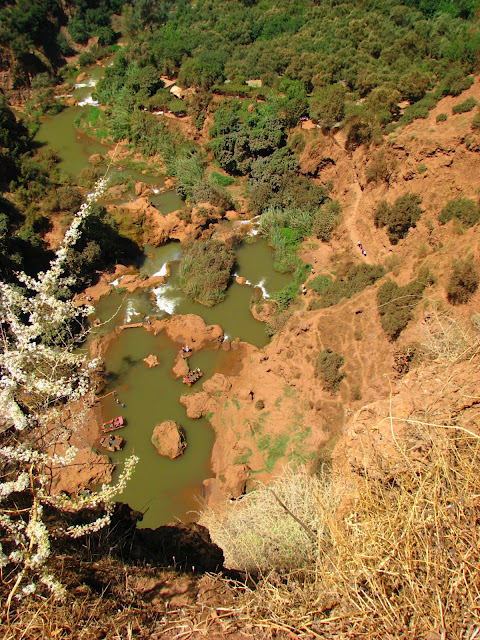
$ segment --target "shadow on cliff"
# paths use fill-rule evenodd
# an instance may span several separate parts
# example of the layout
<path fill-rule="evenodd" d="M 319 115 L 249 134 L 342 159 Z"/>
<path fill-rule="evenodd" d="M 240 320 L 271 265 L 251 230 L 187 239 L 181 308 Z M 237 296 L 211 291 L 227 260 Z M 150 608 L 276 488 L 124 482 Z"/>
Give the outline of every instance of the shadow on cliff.
<path fill-rule="evenodd" d="M 95 560 L 107 556 L 116 557 L 126 564 L 143 565 L 160 568 L 170 568 L 190 573 L 218 572 L 224 570 L 224 558 L 223 551 L 211 541 L 208 529 L 195 523 L 176 523 L 161 526 L 155 529 L 137 529 L 137 524 L 142 518 L 142 514 L 123 503 L 117 503 L 111 518 L 110 526 L 89 537 L 86 552 L 88 556 L 85 560 Z M 84 524 L 86 520 L 92 522 L 92 511 L 87 511 L 69 515 L 70 524 Z"/>

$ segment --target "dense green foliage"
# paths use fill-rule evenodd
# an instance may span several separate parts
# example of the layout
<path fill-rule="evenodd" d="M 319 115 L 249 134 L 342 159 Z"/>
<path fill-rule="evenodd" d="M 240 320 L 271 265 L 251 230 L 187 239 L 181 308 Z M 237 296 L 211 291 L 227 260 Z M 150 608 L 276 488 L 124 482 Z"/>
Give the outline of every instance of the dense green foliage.
<path fill-rule="evenodd" d="M 357 293 L 362 291 L 384 275 L 385 271 L 383 267 L 379 265 L 358 264 L 350 267 L 344 275 L 340 275 L 333 281 L 327 276 L 321 275 L 311 281 L 308 285 L 320 295 L 320 299 L 312 302 L 311 308 L 323 308 L 332 306 L 339 303 L 344 298 L 350 298 Z"/>
<path fill-rule="evenodd" d="M 283 272 L 292 272 L 303 263 L 296 254 L 298 248 L 303 239 L 311 233 L 319 214 L 323 220 L 323 212 L 321 207 L 317 210 L 299 209 L 295 207 L 277 208 L 269 207 L 262 215 L 258 234 L 269 239 L 269 244 L 274 248 L 274 265 L 277 270 Z"/>
<path fill-rule="evenodd" d="M 457 197 L 449 201 L 443 209 L 438 218 L 441 224 L 445 224 L 451 220 L 454 219 L 458 220 L 468 227 L 470 227 L 476 224 L 480 221 L 480 210 L 478 204 L 473 200 L 461 197 Z"/>
<path fill-rule="evenodd" d="M 397 198 L 394 204 L 390 205 L 384 200 L 380 202 L 374 213 L 374 221 L 377 228 L 386 226 L 389 239 L 392 244 L 397 244 L 399 240 L 405 237 L 411 227 L 415 227 L 417 222 L 420 218 L 422 211 L 420 206 L 421 202 L 421 197 L 416 194 L 407 194 Z"/>
<path fill-rule="evenodd" d="M 334 352 L 330 349 L 327 349 L 320 352 L 317 356 L 315 364 L 315 375 L 323 381 L 324 388 L 332 392 L 337 390 L 341 382 L 345 376 L 345 372 L 340 372 L 341 367 L 344 365 L 344 356 Z"/>
<path fill-rule="evenodd" d="M 463 259 L 454 260 L 452 263 L 452 270 L 447 285 L 447 296 L 450 303 L 455 305 L 467 303 L 473 294 L 477 291 L 480 280 L 480 275 L 475 263 L 474 257 L 470 255 Z"/>
<path fill-rule="evenodd" d="M 235 253 L 227 247 L 225 243 L 212 239 L 203 241 L 195 241 L 186 248 L 180 268 L 180 285 L 188 297 L 207 306 L 212 306 L 224 300 L 226 290 L 235 260 Z"/>
<path fill-rule="evenodd" d="M 404 286 L 400 286 L 392 280 L 388 280 L 379 287 L 378 294 L 378 307 L 382 326 L 385 331 L 391 340 L 396 340 L 411 318 L 413 311 L 420 300 L 426 286 L 432 282 L 432 277 L 430 273 L 426 273 Z"/>
<path fill-rule="evenodd" d="M 110 45 L 118 38 L 111 25 L 111 15 L 121 11 L 124 0 L 75 0 L 65 3 L 58 0 L 18 0 L 14 2 L 9 0 L 0 3 L 0 66 L 9 59 L 14 61 L 9 67 L 17 86 L 29 84 L 31 77 L 39 73 L 47 73 L 54 78 L 57 70 L 65 64 L 64 57 L 76 53 L 60 28 L 68 24 L 68 31 L 74 42 L 85 44 L 90 36 L 98 36 L 99 45 Z"/>
<path fill-rule="evenodd" d="M 256 2 L 200 0 L 194 6 L 182 0 L 158 2 L 135 1 L 123 7 L 122 31 L 131 44 L 118 53 L 116 62 L 99 87 L 98 95 L 111 109 L 130 112 L 138 108 L 175 110 L 172 98 L 158 83 L 159 75 L 176 76 L 181 87 L 195 87 L 196 94 L 183 100 L 184 107 L 202 127 L 205 109 L 215 110 L 218 105 L 212 102 L 213 91 L 224 95 L 267 99 L 250 111 L 248 103 L 221 106 L 215 118 L 212 147 L 219 164 L 230 173 L 244 175 L 252 172 L 254 163 L 285 147 L 285 128 L 295 125 L 301 116 L 308 113 L 327 129 L 343 121 L 348 126 L 350 147 L 369 140 L 390 123 L 406 123 L 417 117 L 424 117 L 443 95 L 457 95 L 472 83 L 470 74 L 477 69 L 480 31 L 473 19 L 473 4 L 460 10 L 452 9 L 452 3 L 429 3 L 428 11 L 419 3 L 394 0 L 373 0 L 363 7 L 352 1 L 338 3 L 290 0 L 278 4 L 270 0 Z M 403 98 L 411 103 L 402 116 L 398 104 Z M 261 88 L 246 85 L 247 79 L 261 79 Z"/>

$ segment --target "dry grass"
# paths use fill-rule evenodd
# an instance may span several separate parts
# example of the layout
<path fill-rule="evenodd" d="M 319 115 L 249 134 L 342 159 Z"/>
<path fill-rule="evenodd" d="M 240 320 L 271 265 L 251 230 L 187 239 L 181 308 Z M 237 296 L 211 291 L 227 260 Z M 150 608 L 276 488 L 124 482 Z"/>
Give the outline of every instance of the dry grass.
<path fill-rule="evenodd" d="M 422 334 L 422 349 L 429 358 L 452 362 L 473 356 L 476 352 L 480 343 L 480 315 L 476 313 L 472 315 L 469 327 L 456 319 L 451 310 L 441 307 L 435 302 L 424 315 L 424 321 L 421 326 Z"/>
<path fill-rule="evenodd" d="M 333 476 L 316 497 L 317 520 L 324 523 L 316 549 L 316 559 L 296 570 L 262 572 L 255 588 L 239 587 L 245 623 L 270 632 L 281 629 L 295 633 L 298 638 L 322 637 L 375 638 L 463 638 L 473 640 L 480 632 L 480 552 L 478 530 L 480 515 L 480 440 L 457 431 L 440 433 L 434 428 L 411 427 L 409 441 L 422 441 L 422 452 L 410 460 L 409 451 L 405 448 L 405 472 L 388 482 L 371 478 L 366 469 L 364 476 L 357 478 L 355 498 L 351 497 L 340 508 L 348 515 L 334 519 L 328 496 L 337 493 L 338 482 L 344 487 L 344 481 Z"/>
<path fill-rule="evenodd" d="M 328 526 L 318 505 L 318 499 L 327 501 L 329 513 L 334 513 L 340 502 L 343 491 L 340 485 L 334 487 L 326 476 L 319 477 L 310 475 L 303 471 L 294 473 L 290 469 L 286 469 L 283 475 L 271 486 L 259 485 L 258 489 L 220 511 L 206 508 L 201 515 L 200 524 L 207 527 L 213 540 L 225 553 L 225 566 L 251 573 L 278 570 L 295 570 L 299 567 L 310 565 L 315 559 L 318 540 L 328 534 Z"/>

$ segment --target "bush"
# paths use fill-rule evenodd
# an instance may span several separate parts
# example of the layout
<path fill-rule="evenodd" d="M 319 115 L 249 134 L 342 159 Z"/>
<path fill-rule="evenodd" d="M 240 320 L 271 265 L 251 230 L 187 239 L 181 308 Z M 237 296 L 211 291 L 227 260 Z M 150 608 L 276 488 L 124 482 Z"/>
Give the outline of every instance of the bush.
<path fill-rule="evenodd" d="M 475 265 L 473 255 L 466 258 L 452 261 L 452 271 L 447 286 L 447 296 L 450 303 L 454 305 L 467 303 L 471 297 L 477 290 L 480 278 L 480 275 Z"/>
<path fill-rule="evenodd" d="M 436 121 L 437 123 L 446 121 L 448 117 L 446 113 L 441 113 L 436 116 Z"/>
<path fill-rule="evenodd" d="M 226 187 L 232 185 L 235 179 L 230 176 L 221 174 L 217 172 L 212 172 L 208 177 L 209 182 L 214 185 L 222 187 Z"/>
<path fill-rule="evenodd" d="M 219 240 L 210 239 L 205 241 L 196 241 L 186 248 L 180 267 L 180 285 L 188 297 L 206 306 L 212 306 L 223 300 L 235 259 L 235 253 Z"/>
<path fill-rule="evenodd" d="M 472 130 L 479 130 L 480 128 L 480 112 L 476 114 L 473 119 L 471 125 Z"/>
<path fill-rule="evenodd" d="M 309 281 L 309 287 L 315 291 L 316 293 L 321 294 L 332 284 L 332 279 L 330 275 L 324 275 L 322 274 Z"/>
<path fill-rule="evenodd" d="M 313 223 L 313 232 L 316 236 L 318 238 L 326 242 L 330 241 L 334 229 L 337 224 L 341 211 L 340 205 L 338 201 L 330 201 L 320 207 L 316 214 Z"/>
<path fill-rule="evenodd" d="M 451 220 L 454 219 L 460 220 L 465 226 L 470 227 L 478 223 L 480 219 L 480 211 L 476 202 L 470 199 L 458 197 L 449 201 L 440 214 L 438 219 L 441 224 L 445 224 Z"/>
<path fill-rule="evenodd" d="M 259 230 L 259 235 L 267 237 L 274 250 L 274 268 L 281 272 L 292 272 L 302 263 L 296 254 L 300 242 L 311 232 L 313 221 L 313 213 L 293 207 L 281 208 L 269 207 L 262 215 Z"/>
<path fill-rule="evenodd" d="M 224 212 L 233 207 L 233 203 L 230 195 L 224 188 L 210 183 L 205 180 L 202 180 L 193 187 L 191 197 L 192 201 L 196 203 L 203 203 L 208 202 L 215 206 L 217 206 Z"/>
<path fill-rule="evenodd" d="M 422 200 L 417 194 L 405 194 L 397 199 L 393 205 L 388 205 L 387 201 L 381 201 L 374 213 L 374 221 L 377 228 L 387 226 L 387 233 L 391 244 L 397 244 L 398 240 L 404 238 L 407 234 L 410 227 L 415 227 L 416 223 L 419 219 L 422 212 L 420 205 Z"/>
<path fill-rule="evenodd" d="M 63 186 L 58 189 L 57 193 L 59 210 L 64 211 L 68 211 L 72 213 L 76 211 L 80 206 L 83 200 L 82 194 L 78 190 L 73 187 L 69 186 Z"/>
<path fill-rule="evenodd" d="M 78 63 L 80 67 L 85 67 L 93 64 L 96 62 L 96 58 L 94 54 L 94 53 L 89 50 L 87 50 L 80 54 L 78 58 Z"/>
<path fill-rule="evenodd" d="M 377 183 L 382 181 L 388 184 L 390 181 L 396 165 L 395 159 L 387 155 L 384 149 L 381 149 L 374 157 L 367 168 L 365 174 L 367 182 L 373 182 Z"/>
<path fill-rule="evenodd" d="M 320 352 L 317 357 L 315 365 L 315 375 L 323 380 L 324 388 L 330 391 L 336 391 L 345 376 L 345 373 L 339 371 L 344 364 L 344 358 L 340 354 L 336 353 L 329 349 L 327 349 Z"/>
<path fill-rule="evenodd" d="M 452 108 L 452 114 L 458 114 L 468 112 L 472 110 L 478 103 L 476 99 L 472 97 L 469 97 L 463 102 L 457 105 Z"/>
<path fill-rule="evenodd" d="M 408 284 L 402 287 L 392 280 L 389 280 L 380 286 L 377 297 L 381 323 L 383 328 L 391 340 L 396 340 L 411 318 L 414 309 L 420 300 L 426 286 L 432 282 L 432 278 L 429 272 Z"/>

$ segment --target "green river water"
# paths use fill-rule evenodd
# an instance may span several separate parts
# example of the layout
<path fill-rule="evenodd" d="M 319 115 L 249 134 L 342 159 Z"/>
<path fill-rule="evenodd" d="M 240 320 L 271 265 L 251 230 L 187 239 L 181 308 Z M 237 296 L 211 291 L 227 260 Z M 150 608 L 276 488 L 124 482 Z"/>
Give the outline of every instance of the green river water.
<path fill-rule="evenodd" d="M 161 334 L 156 337 L 140 328 L 125 329 L 106 354 L 107 394 L 101 401 L 104 421 L 122 413 L 129 425 L 119 433 L 126 441 L 122 451 L 109 454 L 119 473 L 125 458 L 133 453 L 139 456 L 140 462 L 120 499 L 145 513 L 142 526 L 155 527 L 178 518 L 182 520 L 194 520 L 203 481 L 211 475 L 209 464 L 214 434 L 205 420 L 189 420 L 178 398 L 183 394 L 200 391 L 201 383 L 190 389 L 172 377 L 171 371 L 178 347 Z M 273 268 L 272 252 L 263 239 L 251 238 L 236 249 L 235 275 L 246 277 L 248 285 L 238 285 L 232 277 L 225 301 L 209 309 L 186 298 L 179 287 L 178 272 L 183 249 L 179 243 L 171 242 L 158 248 L 146 247 L 144 257 L 138 268 L 140 273 L 146 276 L 166 274 L 166 264 L 170 266 L 171 274 L 166 283 L 150 291 L 140 290 L 129 294 L 121 288 L 121 279 L 112 283 L 112 292 L 97 303 L 95 316 L 102 321 L 101 327 L 92 329 L 93 336 L 105 335 L 119 325 L 138 322 L 146 318 L 191 313 L 199 315 L 209 324 L 220 324 L 229 340 L 238 337 L 259 347 L 266 345 L 268 340 L 264 324 L 254 319 L 250 311 L 251 301 L 282 288 L 289 282 L 290 276 L 278 273 Z M 81 107 L 69 107 L 59 114 L 45 119 L 35 138 L 55 148 L 61 156 L 61 168 L 74 177 L 88 165 L 88 157 L 94 153 L 105 154 L 109 148 L 75 131 L 73 124 Z M 174 460 L 159 456 L 151 442 L 154 425 L 169 419 L 177 421 L 186 432 L 187 448 L 182 456 Z M 123 172 L 132 180 L 146 182 L 158 191 L 151 200 L 165 214 L 185 205 L 173 191 L 162 191 L 165 178 L 146 175 L 130 168 Z M 197 352 L 190 360 L 190 366 L 202 368 L 205 380 L 217 371 L 229 371 L 236 353 L 219 350 Z M 103 73 L 103 68 L 96 65 L 91 70 L 91 79 L 82 82 L 88 86 L 75 88 L 76 99 L 88 101 L 93 85 Z M 160 366 L 149 369 L 142 360 L 150 354 L 158 355 Z M 117 405 L 111 392 L 115 390 L 122 407 Z M 133 194 L 126 193 L 124 197 L 127 201 Z"/>

